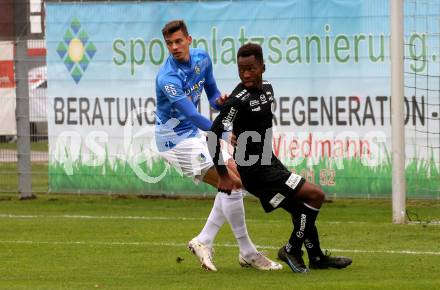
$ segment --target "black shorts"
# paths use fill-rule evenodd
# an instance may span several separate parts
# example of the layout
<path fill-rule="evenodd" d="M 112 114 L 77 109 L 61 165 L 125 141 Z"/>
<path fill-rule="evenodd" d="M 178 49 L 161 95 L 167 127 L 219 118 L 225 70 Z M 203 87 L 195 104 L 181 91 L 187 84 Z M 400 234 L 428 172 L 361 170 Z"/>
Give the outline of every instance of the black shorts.
<path fill-rule="evenodd" d="M 265 211 L 266 212 L 270 212 L 287 203 L 294 201 L 296 192 L 300 189 L 305 182 L 305 179 L 300 176 L 289 171 L 279 160 L 275 158 L 270 165 L 256 165 L 248 167 L 238 167 L 239 172 L 245 189 L 252 194 L 258 197 Z"/>

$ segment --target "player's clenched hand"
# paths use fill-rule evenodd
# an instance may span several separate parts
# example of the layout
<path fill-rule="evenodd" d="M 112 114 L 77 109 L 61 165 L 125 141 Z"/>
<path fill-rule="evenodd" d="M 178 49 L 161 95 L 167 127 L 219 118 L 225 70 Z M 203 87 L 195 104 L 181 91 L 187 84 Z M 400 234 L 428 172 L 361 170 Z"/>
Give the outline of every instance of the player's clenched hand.
<path fill-rule="evenodd" d="M 236 135 L 232 132 L 229 136 L 229 141 L 228 143 L 232 145 L 234 147 L 238 146 L 237 145 L 237 139 Z"/>
<path fill-rule="evenodd" d="M 241 185 L 236 179 L 232 178 L 229 174 L 225 174 L 227 175 L 219 176 L 218 183 L 218 190 L 227 194 L 230 195 L 232 190 L 240 188 Z"/>
<path fill-rule="evenodd" d="M 226 101 L 229 97 L 229 95 L 225 93 L 226 94 L 222 94 L 216 101 L 216 102 L 218 106 L 223 106 Z"/>

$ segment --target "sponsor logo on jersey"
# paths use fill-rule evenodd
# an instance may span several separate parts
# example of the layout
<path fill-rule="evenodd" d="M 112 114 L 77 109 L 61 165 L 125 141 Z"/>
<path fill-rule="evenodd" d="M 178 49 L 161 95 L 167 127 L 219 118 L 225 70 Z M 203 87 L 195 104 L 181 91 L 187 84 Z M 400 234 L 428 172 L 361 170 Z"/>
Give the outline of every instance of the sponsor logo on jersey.
<path fill-rule="evenodd" d="M 234 120 L 237 110 L 235 108 L 231 107 L 230 112 L 229 110 L 228 114 L 222 121 L 223 127 L 224 125 L 224 130 L 228 131 L 232 130 L 232 121 Z"/>
<path fill-rule="evenodd" d="M 249 103 L 251 107 L 260 105 L 260 102 L 257 100 L 251 100 Z"/>
<path fill-rule="evenodd" d="M 262 110 L 261 109 L 260 105 L 259 107 L 252 108 L 252 111 L 255 112 Z"/>
<path fill-rule="evenodd" d="M 281 193 L 277 193 L 269 202 L 274 208 L 278 207 L 281 202 L 285 199 L 285 195 L 284 197 Z"/>
<path fill-rule="evenodd" d="M 205 78 L 204 78 L 198 82 L 194 84 L 190 87 L 185 90 L 185 94 L 188 96 L 194 91 L 202 89 L 205 81 Z"/>
<path fill-rule="evenodd" d="M 224 130 L 227 131 L 231 131 L 233 126 L 232 127 L 232 122 L 228 120 L 223 120 L 222 123 L 224 127 Z"/>
<path fill-rule="evenodd" d="M 172 84 L 167 84 L 169 85 L 164 85 L 164 88 L 167 93 L 172 96 L 175 96 L 177 93 L 177 91 L 174 85 Z"/>

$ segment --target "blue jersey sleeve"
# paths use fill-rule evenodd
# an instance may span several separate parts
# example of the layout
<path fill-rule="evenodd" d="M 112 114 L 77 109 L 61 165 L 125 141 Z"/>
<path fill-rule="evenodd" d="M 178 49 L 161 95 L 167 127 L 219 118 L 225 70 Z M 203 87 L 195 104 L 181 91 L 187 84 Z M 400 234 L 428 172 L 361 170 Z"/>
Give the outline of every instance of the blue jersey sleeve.
<path fill-rule="evenodd" d="M 159 88 L 172 104 L 184 98 L 186 98 L 186 94 L 183 90 L 181 82 L 177 77 L 170 76 L 166 76 L 168 77 L 161 79 L 158 83 Z"/>
<path fill-rule="evenodd" d="M 178 110 L 188 118 L 195 126 L 204 131 L 207 131 L 211 129 L 212 123 L 210 120 L 200 114 L 196 109 L 196 108 L 193 103 L 186 98 L 176 101 L 174 104 Z"/>
<path fill-rule="evenodd" d="M 222 109 L 216 104 L 216 100 L 221 96 L 220 90 L 219 92 L 213 73 L 212 62 L 208 55 L 208 60 L 209 62 L 206 73 L 206 81 L 204 87 L 206 93 L 210 104 L 214 109 L 218 110 Z"/>

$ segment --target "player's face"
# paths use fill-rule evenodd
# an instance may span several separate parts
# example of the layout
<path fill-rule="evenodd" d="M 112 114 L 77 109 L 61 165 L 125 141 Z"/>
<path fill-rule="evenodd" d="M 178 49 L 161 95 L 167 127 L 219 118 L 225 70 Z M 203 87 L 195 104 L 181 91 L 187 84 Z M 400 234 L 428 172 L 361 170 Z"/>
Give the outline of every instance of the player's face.
<path fill-rule="evenodd" d="M 264 64 L 257 60 L 254 55 L 244 57 L 238 57 L 238 68 L 239 76 L 241 80 L 243 85 L 247 88 L 262 88 L 262 75 L 265 69 Z"/>
<path fill-rule="evenodd" d="M 165 40 L 168 50 L 173 56 L 176 60 L 180 62 L 184 62 L 189 61 L 189 48 L 191 44 L 192 40 L 191 36 L 187 35 L 186 35 L 180 30 L 177 31 L 165 37 Z"/>

